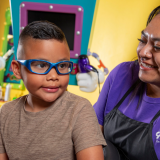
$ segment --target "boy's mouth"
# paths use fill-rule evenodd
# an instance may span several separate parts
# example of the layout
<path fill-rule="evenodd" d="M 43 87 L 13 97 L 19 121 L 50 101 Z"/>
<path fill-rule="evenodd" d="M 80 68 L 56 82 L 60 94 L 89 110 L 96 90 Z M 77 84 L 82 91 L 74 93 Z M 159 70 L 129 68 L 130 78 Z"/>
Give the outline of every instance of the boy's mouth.
<path fill-rule="evenodd" d="M 59 87 L 47 86 L 49 87 L 42 87 L 42 89 L 46 92 L 53 93 L 58 91 L 59 89 Z"/>

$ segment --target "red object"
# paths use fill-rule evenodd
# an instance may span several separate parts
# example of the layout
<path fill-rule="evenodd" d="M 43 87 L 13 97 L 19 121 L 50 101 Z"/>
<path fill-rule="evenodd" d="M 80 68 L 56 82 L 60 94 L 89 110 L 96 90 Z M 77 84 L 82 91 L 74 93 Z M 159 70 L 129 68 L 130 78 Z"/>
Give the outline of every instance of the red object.
<path fill-rule="evenodd" d="M 78 73 L 78 64 L 74 63 L 73 65 L 73 69 L 71 73 L 72 74 L 74 75 Z"/>

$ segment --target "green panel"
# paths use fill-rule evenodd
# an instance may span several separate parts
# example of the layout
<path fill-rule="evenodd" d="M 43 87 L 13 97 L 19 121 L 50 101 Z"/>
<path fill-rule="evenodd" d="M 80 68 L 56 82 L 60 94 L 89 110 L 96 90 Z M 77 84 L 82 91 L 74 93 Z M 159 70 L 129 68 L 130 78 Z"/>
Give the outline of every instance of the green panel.
<path fill-rule="evenodd" d="M 0 82 L 2 87 L 6 87 L 7 83 L 10 83 L 12 87 L 12 89 L 25 89 L 24 85 L 22 80 L 16 81 L 13 80 L 12 82 L 9 78 L 8 82 L 7 79 L 5 84 L 4 79 L 8 73 L 9 74 L 13 75 L 12 77 L 14 77 L 13 73 L 14 72 L 10 71 L 10 65 L 13 58 L 15 54 L 13 55 L 6 61 L 6 65 L 5 69 L 1 70 L 0 73 Z M 2 51 L 3 55 L 10 49 L 11 49 L 11 47 L 8 43 L 8 38 L 7 38 L 9 34 L 9 30 L 12 24 L 11 23 L 11 19 L 10 8 L 7 8 L 5 15 L 6 21 L 5 23 L 4 34 L 2 47 Z M 10 41 L 13 42 L 13 40 Z"/>

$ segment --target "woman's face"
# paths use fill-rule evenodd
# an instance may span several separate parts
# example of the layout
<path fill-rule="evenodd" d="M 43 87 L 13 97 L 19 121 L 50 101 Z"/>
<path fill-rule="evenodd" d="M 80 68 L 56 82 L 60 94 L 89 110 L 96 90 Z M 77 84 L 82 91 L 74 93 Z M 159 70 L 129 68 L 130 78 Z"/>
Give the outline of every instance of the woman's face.
<path fill-rule="evenodd" d="M 139 78 L 144 82 L 148 83 L 153 84 L 160 87 L 160 14 L 156 16 L 155 16 L 151 22 L 149 24 L 142 32 L 141 39 L 138 40 L 140 41 L 137 50 L 139 64 L 140 68 L 139 73 Z"/>

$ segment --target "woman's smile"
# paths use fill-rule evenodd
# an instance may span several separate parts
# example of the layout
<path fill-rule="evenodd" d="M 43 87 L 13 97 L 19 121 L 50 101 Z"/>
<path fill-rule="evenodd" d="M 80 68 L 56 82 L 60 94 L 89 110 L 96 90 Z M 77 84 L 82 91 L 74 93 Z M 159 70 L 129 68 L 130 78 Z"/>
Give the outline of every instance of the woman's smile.
<path fill-rule="evenodd" d="M 147 63 L 141 62 L 140 63 L 140 69 L 145 70 L 153 70 L 154 68 L 154 70 L 158 68 L 158 67 Z"/>

